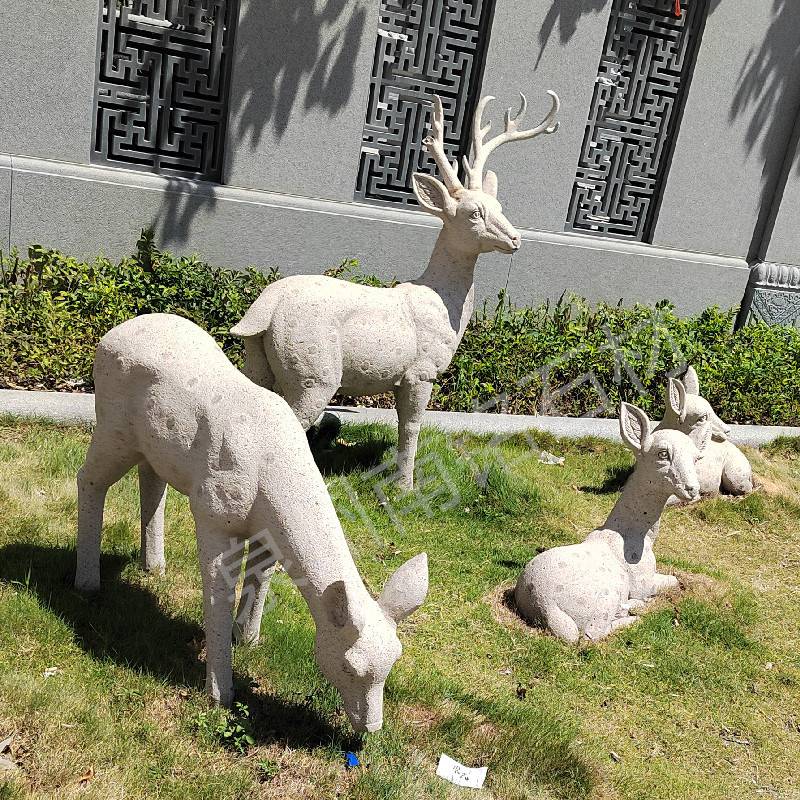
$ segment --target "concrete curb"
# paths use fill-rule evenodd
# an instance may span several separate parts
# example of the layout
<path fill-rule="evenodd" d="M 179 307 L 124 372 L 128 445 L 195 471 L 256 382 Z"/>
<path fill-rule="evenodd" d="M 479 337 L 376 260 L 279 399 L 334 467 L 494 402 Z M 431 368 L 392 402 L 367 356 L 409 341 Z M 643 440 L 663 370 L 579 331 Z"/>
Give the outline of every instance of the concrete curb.
<path fill-rule="evenodd" d="M 433 427 L 449 432 L 465 432 L 503 436 L 534 429 L 548 432 L 560 437 L 576 438 L 590 436 L 620 441 L 617 420 L 604 419 L 432 411 L 426 411 L 423 426 Z M 94 424 L 94 394 L 7 390 L 0 390 L 0 414 L 48 419 L 63 424 Z M 800 437 L 800 427 L 732 425 L 730 439 L 736 444 L 757 447 L 768 443 L 780 436 Z M 381 423 L 396 427 L 397 419 L 395 409 L 338 407 L 328 409 L 345 424 Z"/>

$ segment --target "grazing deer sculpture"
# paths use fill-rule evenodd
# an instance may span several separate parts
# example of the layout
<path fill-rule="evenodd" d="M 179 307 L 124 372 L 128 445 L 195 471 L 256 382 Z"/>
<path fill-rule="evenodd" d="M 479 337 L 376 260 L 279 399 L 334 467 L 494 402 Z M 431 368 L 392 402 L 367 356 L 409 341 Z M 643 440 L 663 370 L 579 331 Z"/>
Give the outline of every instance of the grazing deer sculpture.
<path fill-rule="evenodd" d="M 139 317 L 119 325 L 101 339 L 94 363 L 97 423 L 84 465 L 78 475 L 78 540 L 76 588 L 96 591 L 100 584 L 100 543 L 105 496 L 108 488 L 136 464 L 139 470 L 145 567 L 163 569 L 163 515 L 167 482 L 188 497 L 195 522 L 202 577 L 207 654 L 206 688 L 214 700 L 229 706 L 233 695 L 231 651 L 233 605 L 244 541 L 249 539 L 251 555 L 242 595 L 257 596 L 261 601 L 244 605 L 244 624 L 259 632 L 265 585 L 273 561 L 278 558 L 305 598 L 316 625 L 315 655 L 322 672 L 341 693 L 347 715 L 356 731 L 374 731 L 382 726 L 384 681 L 402 650 L 395 625 L 420 606 L 428 592 L 427 556 L 412 558 L 389 579 L 378 601 L 371 597 L 358 574 L 325 484 L 314 462 L 302 427 L 284 399 L 252 383 L 229 362 L 212 338 L 193 323 L 173 315 L 156 314 Z"/>
<path fill-rule="evenodd" d="M 753 491 L 752 467 L 746 457 L 727 437 L 731 430 L 716 414 L 707 400 L 700 396 L 699 380 L 695 368 L 689 367 L 682 380 L 670 379 L 667 389 L 666 408 L 663 420 L 656 429 L 672 429 L 681 431 L 690 437 L 698 447 L 704 447 L 704 456 L 697 469 L 700 482 L 701 495 L 715 495 L 721 491 L 734 495 L 746 495 Z"/>
<path fill-rule="evenodd" d="M 653 549 L 664 505 L 673 494 L 687 501 L 699 498 L 699 482 L 695 465 L 703 453 L 688 436 L 676 430 L 658 430 L 651 433 L 647 415 L 636 407 L 623 402 L 620 413 L 620 429 L 623 440 L 636 454 L 636 466 L 604 526 L 591 532 L 583 543 L 553 548 L 541 553 L 528 563 L 516 586 L 515 599 L 520 613 L 532 623 L 544 626 L 560 639 L 574 643 L 584 637 L 597 641 L 615 630 L 635 622 L 637 617 L 630 613 L 658 593 L 678 586 L 675 576 L 657 573 Z"/>
<path fill-rule="evenodd" d="M 313 424 L 339 389 L 350 396 L 394 392 L 398 418 L 398 484 L 405 489 L 412 489 L 415 455 L 422 418 L 436 378 L 448 367 L 474 310 L 474 271 L 479 254 L 496 251 L 513 255 L 520 247 L 521 237 L 504 215 L 497 199 L 497 175 L 483 170 L 488 156 L 501 145 L 556 132 L 559 98 L 551 91 L 552 108 L 541 124 L 525 131 L 519 128 L 528 104 L 521 93 L 521 108 L 515 117 L 506 111 L 504 132 L 485 142 L 490 125 L 481 122 L 490 95 L 479 102 L 474 119 L 470 160 L 464 159 L 466 183 L 461 182 L 456 166 L 448 161 L 444 148 L 444 114 L 441 99 L 435 95 L 431 133 L 423 141 L 438 167 L 443 181 L 422 173 L 413 174 L 413 189 L 421 207 L 444 223 L 426 270 L 418 279 L 389 288 L 363 286 L 325 276 L 291 276 L 269 285 L 231 332 L 245 338 L 245 374 L 255 382 L 284 396 L 306 430 Z"/>

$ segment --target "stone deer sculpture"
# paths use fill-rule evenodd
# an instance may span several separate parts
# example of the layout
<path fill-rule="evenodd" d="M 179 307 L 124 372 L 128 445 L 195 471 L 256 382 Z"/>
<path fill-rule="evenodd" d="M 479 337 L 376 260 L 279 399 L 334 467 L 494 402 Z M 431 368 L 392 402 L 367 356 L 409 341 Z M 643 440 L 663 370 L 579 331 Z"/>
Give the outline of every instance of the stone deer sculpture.
<path fill-rule="evenodd" d="M 544 626 L 560 639 L 574 643 L 583 637 L 598 641 L 614 630 L 637 621 L 632 611 L 660 592 L 678 587 L 674 576 L 657 573 L 653 548 L 664 506 L 673 494 L 687 501 L 699 498 L 699 482 L 695 465 L 702 453 L 686 434 L 673 430 L 659 430 L 651 433 L 647 415 L 636 407 L 623 402 L 620 414 L 620 428 L 623 441 L 636 453 L 636 466 L 604 526 L 591 532 L 582 543 L 554 548 L 541 553 L 528 563 L 516 586 L 515 598 L 519 611 L 531 623 Z"/>
<path fill-rule="evenodd" d="M 357 571 L 326 487 L 314 462 L 303 429 L 284 399 L 248 381 L 227 359 L 211 337 L 194 324 L 178 316 L 153 314 L 126 321 L 105 335 L 98 346 L 94 367 L 97 424 L 84 464 L 78 475 L 78 540 L 76 588 L 95 591 L 100 585 L 100 540 L 106 490 L 138 464 L 145 558 L 151 568 L 163 567 L 163 511 L 167 483 L 188 497 L 195 522 L 202 577 L 207 655 L 206 689 L 216 701 L 229 706 L 233 693 L 231 655 L 233 605 L 244 540 L 250 540 L 251 556 L 243 593 L 261 598 L 239 610 L 251 616 L 242 623 L 258 631 L 263 605 L 262 584 L 274 557 L 278 557 L 306 600 L 316 625 L 315 655 L 323 674 L 340 690 L 347 715 L 356 731 L 374 731 L 382 726 L 384 681 L 402 650 L 396 630 L 397 623 L 422 605 L 428 589 L 427 557 L 423 554 L 409 561 L 390 578 L 377 602 L 370 596 Z M 251 555 L 259 549 L 260 561 Z"/>
<path fill-rule="evenodd" d="M 656 429 L 672 429 L 681 431 L 690 437 L 698 447 L 704 446 L 704 456 L 697 469 L 702 495 L 717 494 L 721 491 L 734 495 L 748 495 L 753 489 L 752 467 L 746 457 L 727 437 L 731 430 L 716 414 L 707 400 L 700 396 L 699 380 L 695 368 L 689 367 L 682 380 L 670 379 L 667 389 L 666 406 L 663 420 Z"/>
<path fill-rule="evenodd" d="M 245 338 L 246 357 L 244 371 L 255 383 L 275 390 L 285 398 L 307 430 L 339 390 L 352 396 L 394 392 L 398 417 L 398 482 L 402 488 L 412 489 L 415 454 L 423 413 L 430 399 L 434 380 L 448 367 L 474 310 L 474 272 L 479 254 L 494 251 L 512 254 L 520 248 L 521 236 L 503 214 L 497 198 L 497 175 L 483 170 L 488 156 L 500 145 L 556 132 L 559 103 L 556 93 L 550 92 L 552 108 L 541 124 L 526 131 L 518 128 L 528 106 L 524 95 L 516 117 L 506 112 L 504 132 L 484 142 L 491 125 L 482 126 L 483 111 L 492 97 L 484 97 L 478 104 L 474 119 L 470 160 L 465 159 L 466 183 L 461 182 L 456 167 L 448 161 L 444 148 L 444 115 L 441 99 L 435 96 L 431 132 L 423 142 L 438 166 L 443 181 L 422 173 L 413 174 L 413 189 L 421 207 L 444 223 L 426 270 L 418 279 L 389 289 L 364 286 L 324 276 L 290 276 L 267 287 L 231 332 Z"/>

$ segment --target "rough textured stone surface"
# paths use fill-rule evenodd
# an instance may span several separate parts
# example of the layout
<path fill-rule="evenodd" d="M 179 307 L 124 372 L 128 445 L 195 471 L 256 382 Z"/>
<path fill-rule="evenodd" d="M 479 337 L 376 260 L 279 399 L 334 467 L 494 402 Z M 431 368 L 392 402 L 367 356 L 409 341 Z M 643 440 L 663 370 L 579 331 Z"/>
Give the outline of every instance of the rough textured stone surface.
<path fill-rule="evenodd" d="M 497 177 L 491 170 L 484 174 L 485 160 L 499 145 L 557 131 L 558 98 L 551 92 L 552 108 L 542 124 L 528 130 L 518 129 L 526 108 L 525 96 L 516 118 L 507 113 L 505 131 L 487 142 L 481 116 L 490 96 L 480 101 L 475 114 L 471 160 L 465 163 L 466 179 L 463 183 L 444 153 L 442 104 L 436 96 L 431 134 L 423 141 L 436 162 L 444 182 L 417 172 L 413 178 L 414 191 L 421 207 L 444 223 L 425 273 L 416 280 L 390 288 L 367 287 L 323 276 L 294 276 L 268 286 L 232 332 L 246 338 L 246 374 L 257 384 L 277 390 L 293 408 L 305 429 L 312 425 L 338 390 L 355 396 L 394 391 L 398 414 L 398 463 L 401 487 L 413 487 L 413 467 L 421 421 L 436 377 L 447 368 L 474 310 L 474 273 L 478 255 L 491 252 L 516 253 L 522 238 L 503 214 L 497 198 Z"/>
<path fill-rule="evenodd" d="M 187 320 L 172 315 L 147 315 L 125 322 L 105 335 L 99 344 L 95 364 L 97 426 L 78 480 L 79 529 L 76 588 L 96 591 L 100 584 L 100 539 L 106 490 L 138 463 L 142 504 L 143 559 L 150 569 L 163 570 L 163 501 L 167 482 L 189 498 L 196 525 L 203 586 L 207 655 L 207 690 L 215 700 L 227 705 L 232 701 L 231 639 L 234 596 L 245 540 L 249 541 L 251 555 L 243 597 L 254 591 L 256 600 L 242 615 L 258 628 L 264 598 L 256 593 L 269 577 L 263 565 L 279 559 L 307 602 L 317 627 L 315 653 L 322 672 L 340 690 L 348 716 L 355 730 L 375 731 L 382 725 L 384 681 L 402 649 L 395 630 L 398 621 L 420 607 L 428 590 L 427 557 L 423 554 L 406 563 L 389 580 L 378 602 L 369 595 L 356 569 L 332 503 L 295 415 L 282 398 L 252 383 L 231 364 L 210 336 Z"/>
<path fill-rule="evenodd" d="M 624 402 L 620 414 L 620 431 L 623 441 L 636 453 L 636 467 L 604 526 L 591 532 L 583 543 L 549 549 L 528 563 L 517 584 L 515 598 L 519 610 L 528 621 L 545 627 L 558 637 L 569 642 L 577 642 L 583 637 L 597 641 L 616 629 L 633 623 L 637 619 L 630 612 L 658 593 L 677 586 L 676 577 L 657 573 L 653 548 L 663 508 L 672 494 L 689 501 L 699 498 L 699 480 L 694 466 L 702 453 L 687 435 L 675 430 L 650 431 L 650 424 L 645 412 Z"/>
<path fill-rule="evenodd" d="M 667 391 L 665 417 L 656 430 L 675 429 L 687 434 L 697 446 L 703 450 L 703 457 L 697 464 L 701 493 L 707 495 L 722 492 L 737 495 L 749 494 L 753 488 L 752 468 L 744 454 L 728 439 L 731 430 L 716 414 L 708 402 L 700 394 L 699 380 L 695 369 L 690 366 L 682 382 L 676 379 L 670 379 Z"/>
<path fill-rule="evenodd" d="M 4 0 L 0 5 L 0 45 L 3 79 L 0 84 L 0 147 L 4 152 L 84 163 L 88 162 L 92 137 L 92 109 L 96 59 L 97 23 L 100 3 L 96 0 L 63 0 L 57 3 L 32 3 L 19 0 Z M 65 58 L 69 59 L 69 69 L 64 69 Z"/>

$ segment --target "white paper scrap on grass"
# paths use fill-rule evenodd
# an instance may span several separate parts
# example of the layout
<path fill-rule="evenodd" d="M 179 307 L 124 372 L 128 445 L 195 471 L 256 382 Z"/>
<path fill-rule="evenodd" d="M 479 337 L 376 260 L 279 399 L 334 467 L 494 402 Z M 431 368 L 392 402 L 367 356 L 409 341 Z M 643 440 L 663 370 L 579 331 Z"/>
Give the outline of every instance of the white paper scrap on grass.
<path fill-rule="evenodd" d="M 436 774 L 440 777 L 458 786 L 479 789 L 483 787 L 487 773 L 487 767 L 477 768 L 469 768 L 463 765 L 444 754 L 441 754 Z"/>

